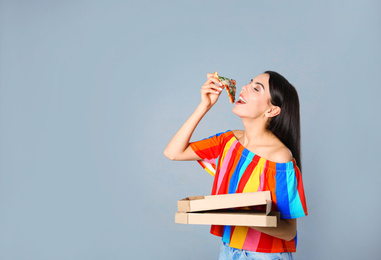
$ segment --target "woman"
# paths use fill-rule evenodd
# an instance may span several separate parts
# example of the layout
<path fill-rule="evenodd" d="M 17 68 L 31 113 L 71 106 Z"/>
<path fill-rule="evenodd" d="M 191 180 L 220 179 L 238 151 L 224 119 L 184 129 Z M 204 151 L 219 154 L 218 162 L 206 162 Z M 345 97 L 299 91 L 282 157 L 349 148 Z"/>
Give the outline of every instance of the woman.
<path fill-rule="evenodd" d="M 194 112 L 174 136 L 164 151 L 165 156 L 172 160 L 197 160 L 209 172 L 214 176 L 212 195 L 234 193 L 263 191 L 270 190 L 273 202 L 272 211 L 280 211 L 281 219 L 277 227 L 262 227 L 212 226 L 211 233 L 218 236 L 222 236 L 223 243 L 221 247 L 220 259 L 292 259 L 292 254 L 296 249 L 296 218 L 307 215 L 307 210 L 300 170 L 300 133 L 299 102 L 296 90 L 284 77 L 274 71 L 268 71 L 255 77 L 249 84 L 244 86 L 232 111 L 241 118 L 244 126 L 244 130 L 235 130 L 217 134 L 201 141 L 189 143 L 192 135 L 199 122 L 218 100 L 222 90 L 222 83 L 211 74 L 207 74 L 207 80 L 201 90 L 201 102 Z"/>

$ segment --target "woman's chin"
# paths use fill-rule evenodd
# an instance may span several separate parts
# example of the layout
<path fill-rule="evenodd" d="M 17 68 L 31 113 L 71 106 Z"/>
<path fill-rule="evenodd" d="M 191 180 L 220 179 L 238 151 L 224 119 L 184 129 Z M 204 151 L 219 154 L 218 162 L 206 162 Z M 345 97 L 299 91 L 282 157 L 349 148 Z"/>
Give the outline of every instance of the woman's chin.
<path fill-rule="evenodd" d="M 242 119 L 247 118 L 255 118 L 256 115 L 252 114 L 254 113 L 249 113 L 249 111 L 241 105 L 235 105 L 232 110 L 233 113 L 238 116 Z"/>
<path fill-rule="evenodd" d="M 239 104 L 238 106 L 237 104 L 233 107 L 232 112 L 238 116 L 241 116 L 242 113 L 240 113 Z"/>

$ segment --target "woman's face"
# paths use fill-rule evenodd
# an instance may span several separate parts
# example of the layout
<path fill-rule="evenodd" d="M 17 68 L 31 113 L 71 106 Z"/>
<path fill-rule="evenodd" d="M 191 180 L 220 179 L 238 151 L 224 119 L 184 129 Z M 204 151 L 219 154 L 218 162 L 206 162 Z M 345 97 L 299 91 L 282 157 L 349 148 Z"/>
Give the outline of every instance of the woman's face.
<path fill-rule="evenodd" d="M 271 97 L 269 87 L 269 74 L 261 74 L 251 80 L 251 82 L 244 86 L 243 86 L 239 96 L 239 100 L 235 104 L 233 111 L 234 113 L 242 118 L 250 118 L 255 119 L 259 117 L 268 117 L 267 113 L 273 106 L 270 101 Z"/>

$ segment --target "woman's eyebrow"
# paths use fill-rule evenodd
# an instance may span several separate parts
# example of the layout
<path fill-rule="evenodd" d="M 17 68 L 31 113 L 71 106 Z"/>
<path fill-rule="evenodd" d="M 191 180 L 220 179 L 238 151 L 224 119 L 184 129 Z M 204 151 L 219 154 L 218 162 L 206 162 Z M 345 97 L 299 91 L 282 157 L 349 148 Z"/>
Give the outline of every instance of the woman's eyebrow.
<path fill-rule="evenodd" d="M 263 84 L 259 82 L 255 82 L 255 84 L 257 84 L 261 85 L 261 86 L 263 89 L 264 91 L 265 89 Z"/>

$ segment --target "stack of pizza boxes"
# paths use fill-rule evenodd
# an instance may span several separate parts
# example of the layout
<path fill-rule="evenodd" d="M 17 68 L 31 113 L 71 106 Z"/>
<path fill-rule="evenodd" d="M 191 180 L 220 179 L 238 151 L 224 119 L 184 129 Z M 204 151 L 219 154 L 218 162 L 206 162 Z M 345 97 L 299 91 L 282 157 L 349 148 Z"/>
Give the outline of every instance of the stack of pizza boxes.
<path fill-rule="evenodd" d="M 177 202 L 178 206 L 178 211 L 175 215 L 175 222 L 183 224 L 194 224 L 217 225 L 246 226 L 271 227 L 276 227 L 279 220 L 279 212 L 271 212 L 271 204 L 272 204 L 270 191 L 262 191 L 260 192 L 255 192 L 232 194 L 201 196 L 188 197 Z M 259 211 L 253 210 L 253 206 L 262 206 L 263 210 Z"/>

